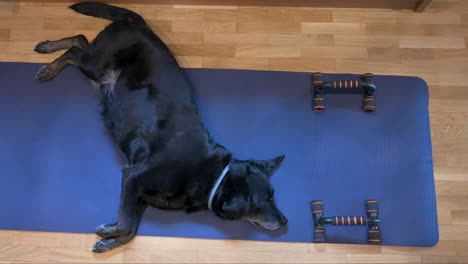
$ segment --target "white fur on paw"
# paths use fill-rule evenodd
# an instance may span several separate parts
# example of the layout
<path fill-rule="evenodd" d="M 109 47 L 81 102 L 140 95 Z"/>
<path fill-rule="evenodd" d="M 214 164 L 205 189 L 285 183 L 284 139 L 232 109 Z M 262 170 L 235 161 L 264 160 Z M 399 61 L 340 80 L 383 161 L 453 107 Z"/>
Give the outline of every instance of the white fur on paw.
<path fill-rule="evenodd" d="M 95 243 L 93 247 L 92 251 L 96 253 L 102 253 L 110 250 L 114 248 L 115 248 L 116 245 L 114 244 L 116 243 L 115 239 L 104 239 Z"/>
<path fill-rule="evenodd" d="M 46 81 L 50 79 L 51 79 L 50 74 L 48 67 L 48 65 L 44 65 L 38 70 L 35 76 L 36 79 L 40 81 Z"/>

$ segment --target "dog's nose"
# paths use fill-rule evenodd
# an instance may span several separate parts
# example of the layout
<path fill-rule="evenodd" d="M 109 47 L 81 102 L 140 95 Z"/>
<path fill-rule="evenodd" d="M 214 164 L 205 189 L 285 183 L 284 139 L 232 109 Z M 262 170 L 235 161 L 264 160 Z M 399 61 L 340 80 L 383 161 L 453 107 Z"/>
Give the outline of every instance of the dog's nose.
<path fill-rule="evenodd" d="M 280 224 L 282 225 L 286 225 L 288 222 L 287 218 L 284 218 L 284 217 L 280 220 Z"/>
<path fill-rule="evenodd" d="M 286 225 L 288 223 L 288 219 L 282 214 L 280 214 L 280 218 L 279 221 L 281 225 Z"/>

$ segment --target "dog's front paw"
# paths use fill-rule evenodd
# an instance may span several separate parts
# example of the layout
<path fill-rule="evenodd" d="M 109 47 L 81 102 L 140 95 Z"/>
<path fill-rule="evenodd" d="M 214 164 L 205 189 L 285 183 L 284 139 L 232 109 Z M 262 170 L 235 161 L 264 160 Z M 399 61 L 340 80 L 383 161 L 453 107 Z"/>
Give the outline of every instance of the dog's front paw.
<path fill-rule="evenodd" d="M 101 237 L 103 238 L 107 238 L 111 237 L 118 236 L 116 229 L 116 224 L 102 224 L 96 228 L 96 234 Z"/>
<path fill-rule="evenodd" d="M 96 253 L 102 253 L 111 250 L 120 245 L 116 239 L 102 239 L 94 244 L 92 251 Z"/>
<path fill-rule="evenodd" d="M 44 65 L 46 66 L 42 66 L 37 72 L 35 76 L 35 77 L 38 81 L 43 82 L 47 81 L 53 78 L 54 74 L 53 69 L 48 65 Z"/>
<path fill-rule="evenodd" d="M 44 53 L 42 54 L 49 53 L 50 53 L 50 41 L 42 41 L 35 46 L 34 51 L 38 53 Z"/>

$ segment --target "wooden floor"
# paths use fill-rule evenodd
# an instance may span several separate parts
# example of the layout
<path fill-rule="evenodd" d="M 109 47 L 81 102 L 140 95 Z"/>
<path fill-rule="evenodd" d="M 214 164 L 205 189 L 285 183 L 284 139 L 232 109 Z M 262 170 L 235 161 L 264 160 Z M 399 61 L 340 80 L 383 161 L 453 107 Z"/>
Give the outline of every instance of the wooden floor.
<path fill-rule="evenodd" d="M 427 12 L 419 14 L 408 11 L 273 8 L 225 6 L 127 5 L 147 18 L 154 29 L 171 47 L 185 67 L 256 69 L 299 71 L 341 72 L 410 75 L 422 76 L 430 84 L 430 108 L 440 229 L 440 242 L 435 248 L 408 248 L 371 246 L 299 244 L 140 237 L 124 247 L 102 255 L 91 254 L 91 248 L 96 239 L 95 235 L 0 231 L 0 262 L 175 262 L 279 262 L 327 262 L 438 263 L 451 262 L 468 263 L 468 53 L 467 49 L 468 31 L 468 0 L 435 0 Z M 0 61 L 33 62 L 49 62 L 59 54 L 39 55 L 32 52 L 35 43 L 40 40 L 55 39 L 81 33 L 91 38 L 108 22 L 75 14 L 66 8 L 67 3 L 48 3 L 16 1 L 0 2 Z"/>

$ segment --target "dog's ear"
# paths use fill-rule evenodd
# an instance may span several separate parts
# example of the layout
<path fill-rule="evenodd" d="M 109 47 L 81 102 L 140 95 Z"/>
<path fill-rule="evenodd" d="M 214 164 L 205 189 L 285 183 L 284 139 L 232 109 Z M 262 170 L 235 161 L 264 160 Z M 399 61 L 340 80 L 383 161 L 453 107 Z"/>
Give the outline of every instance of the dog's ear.
<path fill-rule="evenodd" d="M 281 155 L 272 159 L 266 160 L 252 160 L 252 163 L 261 170 L 265 172 L 268 176 L 269 177 L 271 177 L 276 169 L 277 169 L 284 159 L 285 157 L 285 155 Z"/>

